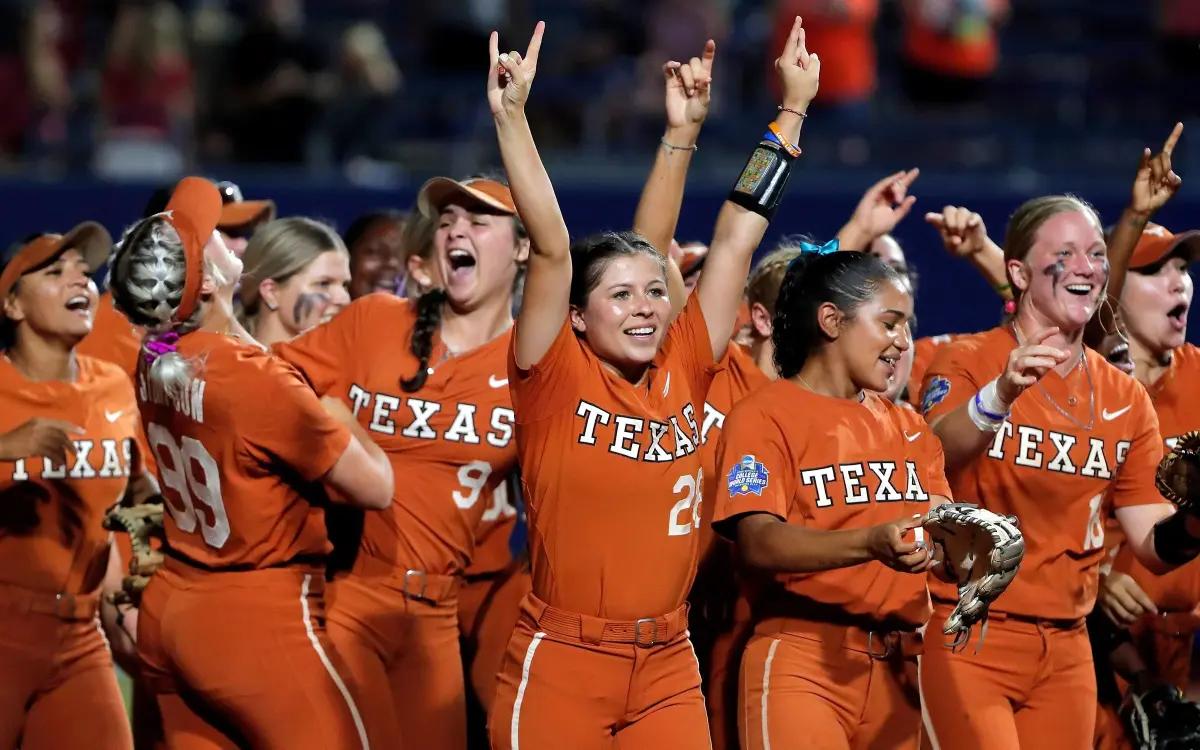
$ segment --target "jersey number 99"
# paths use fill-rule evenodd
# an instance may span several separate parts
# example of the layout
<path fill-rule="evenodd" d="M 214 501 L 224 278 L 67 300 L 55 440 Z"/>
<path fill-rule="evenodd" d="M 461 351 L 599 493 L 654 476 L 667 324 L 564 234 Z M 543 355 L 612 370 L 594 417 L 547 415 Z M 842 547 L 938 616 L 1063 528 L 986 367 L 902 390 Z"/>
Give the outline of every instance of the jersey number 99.
<path fill-rule="evenodd" d="M 208 546 L 219 549 L 226 543 L 230 535 L 229 521 L 222 499 L 218 466 L 203 444 L 193 438 L 185 436 L 178 441 L 163 427 L 155 422 L 147 425 L 147 439 L 158 461 L 158 472 L 164 486 L 178 496 L 178 503 L 173 497 L 165 496 L 165 506 L 178 528 L 185 533 L 193 533 L 199 526 L 200 534 Z"/>

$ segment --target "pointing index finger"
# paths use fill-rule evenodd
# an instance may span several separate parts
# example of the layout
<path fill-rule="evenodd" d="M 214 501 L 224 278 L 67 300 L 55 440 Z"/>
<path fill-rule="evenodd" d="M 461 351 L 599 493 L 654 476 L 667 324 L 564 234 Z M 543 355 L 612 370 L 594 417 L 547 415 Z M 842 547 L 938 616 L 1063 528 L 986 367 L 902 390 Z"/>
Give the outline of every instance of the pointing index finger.
<path fill-rule="evenodd" d="M 1184 127 L 1182 122 L 1177 122 L 1168 137 L 1163 147 L 1163 154 L 1170 157 L 1182 134 Z"/>
<path fill-rule="evenodd" d="M 784 59 L 790 61 L 793 65 L 796 59 L 801 17 L 797 16 L 794 21 L 783 51 Z"/>
<path fill-rule="evenodd" d="M 489 37 L 489 55 L 491 65 L 494 69 L 497 65 L 499 60 L 498 37 L 498 31 L 493 30 Z"/>
<path fill-rule="evenodd" d="M 709 39 L 706 44 L 701 57 L 703 70 L 707 74 L 711 74 L 715 55 L 715 40 Z"/>

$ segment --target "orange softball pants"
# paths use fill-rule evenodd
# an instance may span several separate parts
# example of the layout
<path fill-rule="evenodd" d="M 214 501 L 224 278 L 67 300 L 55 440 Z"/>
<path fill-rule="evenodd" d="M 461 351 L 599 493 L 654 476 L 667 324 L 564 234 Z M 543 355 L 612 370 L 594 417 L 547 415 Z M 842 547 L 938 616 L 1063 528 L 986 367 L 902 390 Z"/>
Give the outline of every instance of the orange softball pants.
<path fill-rule="evenodd" d="M 334 750 L 368 747 L 367 722 L 349 685 L 346 668 L 331 647 L 324 631 L 323 570 L 315 567 L 288 567 L 232 572 L 201 571 L 169 556 L 144 593 L 138 621 L 138 647 L 148 683 L 159 696 L 168 748 L 250 747 Z"/>
<path fill-rule="evenodd" d="M 489 728 L 493 750 L 623 750 L 702 749 L 711 748 L 696 656 L 687 635 L 686 606 L 664 616 L 627 622 L 606 620 L 551 608 L 531 594 L 522 602 L 520 619 L 510 641 L 499 677 Z"/>
<path fill-rule="evenodd" d="M 350 670 L 351 678 L 364 702 L 364 711 L 379 720 L 384 729 L 382 744 L 372 742 L 373 747 L 430 750 L 464 750 L 466 743 L 466 711 L 464 677 L 460 652 L 457 606 L 458 577 L 428 574 L 411 571 L 392 577 L 390 568 L 386 576 L 350 574 L 337 578 L 330 586 L 328 628 L 331 640 Z"/>
<path fill-rule="evenodd" d="M 920 636 L 916 632 L 877 631 L 792 617 L 772 617 L 758 623 L 742 657 L 739 695 L 739 728 L 742 750 L 915 750 L 920 746 L 921 722 L 916 676 L 916 658 L 922 648 Z"/>
<path fill-rule="evenodd" d="M 920 683 L 926 729 L 934 750 L 969 748 L 976 750 L 1006 750 L 1052 748 L 1056 750 L 1084 750 L 1092 745 L 1097 699 L 1091 649 L 1084 621 L 1026 620 L 998 612 L 990 615 L 985 642 L 976 650 L 971 643 L 957 653 L 945 648 L 928 648 L 920 660 Z M 940 634 L 950 607 L 938 603 L 927 632 Z M 974 639 L 981 637 L 977 626 Z"/>
<path fill-rule="evenodd" d="M 0 749 L 55 750 L 62 748 L 86 748 L 100 750 L 130 750 L 133 742 L 108 645 L 97 618 L 98 596 L 45 593 L 0 583 Z"/>
<path fill-rule="evenodd" d="M 467 580 L 459 590 L 458 605 L 459 629 L 465 648 L 463 655 L 471 689 L 485 712 L 490 713 L 495 694 L 498 674 L 520 613 L 520 604 L 533 587 L 529 570 L 515 566 L 495 574 Z"/>

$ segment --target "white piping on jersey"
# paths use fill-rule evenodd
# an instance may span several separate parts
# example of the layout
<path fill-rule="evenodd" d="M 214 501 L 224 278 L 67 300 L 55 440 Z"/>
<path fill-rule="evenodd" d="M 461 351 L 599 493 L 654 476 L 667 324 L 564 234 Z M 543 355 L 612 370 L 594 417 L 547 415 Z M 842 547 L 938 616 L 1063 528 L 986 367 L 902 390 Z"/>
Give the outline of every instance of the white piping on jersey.
<path fill-rule="evenodd" d="M 329 659 L 313 629 L 307 599 L 311 575 L 306 573 L 302 582 L 300 598 L 302 616 L 306 632 L 309 640 L 317 654 L 319 659 L 345 701 L 350 712 L 359 738 L 362 750 L 370 750 L 370 746 L 366 731 L 361 716 L 354 700 L 342 679 Z"/>
<path fill-rule="evenodd" d="M 546 634 L 540 631 L 535 633 L 531 642 L 527 649 L 522 668 L 522 677 L 515 698 L 511 722 L 510 739 L 511 750 L 519 750 L 519 731 L 520 713 L 526 688 L 528 683 L 532 663 L 535 651 Z"/>

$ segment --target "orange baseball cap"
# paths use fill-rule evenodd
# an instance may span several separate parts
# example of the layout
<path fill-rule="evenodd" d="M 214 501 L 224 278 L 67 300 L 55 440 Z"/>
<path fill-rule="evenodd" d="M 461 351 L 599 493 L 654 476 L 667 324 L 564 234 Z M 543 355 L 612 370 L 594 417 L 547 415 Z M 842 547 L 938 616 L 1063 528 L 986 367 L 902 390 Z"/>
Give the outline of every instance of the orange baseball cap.
<path fill-rule="evenodd" d="M 1200 258 L 1200 231 L 1192 229 L 1175 235 L 1161 225 L 1151 222 L 1146 225 L 1130 259 L 1129 267 L 1135 269 L 1153 265 L 1180 248 L 1184 248 L 1186 259 L 1190 262 Z"/>
<path fill-rule="evenodd" d="M 178 183 L 169 200 L 163 215 L 175 229 L 184 247 L 186 267 L 184 290 L 180 305 L 174 316 L 177 321 L 184 321 L 190 318 L 196 307 L 203 275 L 204 249 L 218 225 L 222 211 L 221 195 L 216 185 L 208 180 L 200 177 L 186 177 Z"/>
<path fill-rule="evenodd" d="M 99 223 L 88 221 L 76 226 L 64 235 L 47 233 L 39 235 L 25 244 L 13 255 L 0 274 L 0 300 L 6 298 L 20 277 L 44 267 L 68 249 L 78 249 L 88 264 L 94 270 L 104 263 L 112 249 L 112 239 L 108 231 Z M 1 308 L 0 316 L 4 316 Z"/>
<path fill-rule="evenodd" d="M 482 206 L 492 212 L 515 216 L 517 212 L 509 187 L 495 180 L 481 178 L 458 181 L 444 177 L 436 177 L 427 181 L 420 189 L 417 200 L 418 209 L 426 216 L 435 217 L 450 203 L 461 201 L 465 208 Z"/>
<path fill-rule="evenodd" d="M 699 269 L 707 255 L 709 248 L 706 244 L 694 242 L 679 246 L 683 255 L 678 263 L 681 275 L 686 278 L 694 271 Z"/>
<path fill-rule="evenodd" d="M 223 230 L 235 230 L 259 223 L 274 220 L 276 213 L 276 206 L 272 200 L 245 200 L 239 186 L 233 182 L 223 181 L 216 184 L 222 201 L 222 206 L 217 228 Z"/>

